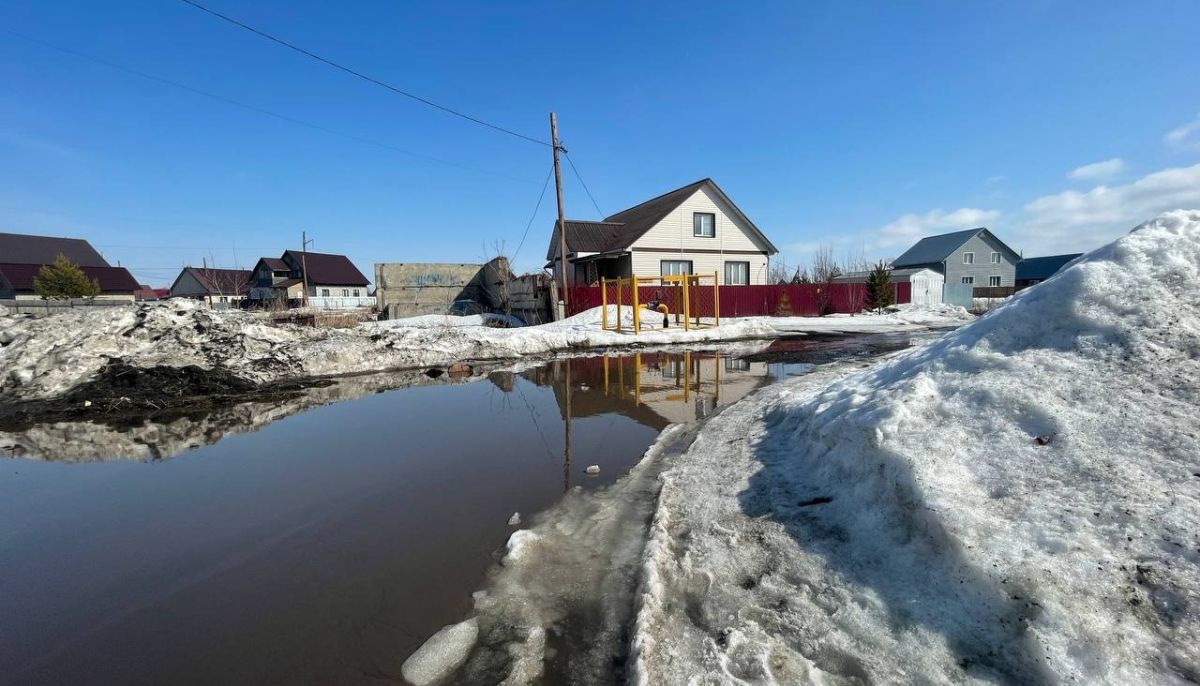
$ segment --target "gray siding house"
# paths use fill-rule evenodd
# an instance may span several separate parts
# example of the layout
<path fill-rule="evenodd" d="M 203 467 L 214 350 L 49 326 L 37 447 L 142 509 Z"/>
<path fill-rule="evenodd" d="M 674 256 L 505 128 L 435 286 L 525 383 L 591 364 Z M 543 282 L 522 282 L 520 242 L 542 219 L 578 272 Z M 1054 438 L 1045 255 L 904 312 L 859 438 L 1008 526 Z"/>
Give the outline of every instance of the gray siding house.
<path fill-rule="evenodd" d="M 993 234 L 986 227 L 972 229 L 923 238 L 907 251 L 892 262 L 892 269 L 928 268 L 944 275 L 946 288 L 958 285 L 975 288 L 998 287 L 1014 287 L 1016 266 L 1021 259 L 1020 255 Z"/>

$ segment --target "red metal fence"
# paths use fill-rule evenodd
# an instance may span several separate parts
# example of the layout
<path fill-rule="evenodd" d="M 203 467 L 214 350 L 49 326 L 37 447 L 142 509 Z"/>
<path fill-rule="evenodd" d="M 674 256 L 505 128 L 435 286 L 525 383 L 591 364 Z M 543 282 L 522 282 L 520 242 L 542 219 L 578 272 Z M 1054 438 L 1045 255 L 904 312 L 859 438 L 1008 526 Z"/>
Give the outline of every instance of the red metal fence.
<path fill-rule="evenodd" d="M 769 316 L 814 316 L 833 313 L 856 313 L 865 309 L 866 287 L 863 283 L 851 284 L 836 283 L 828 285 L 802 284 L 719 286 L 720 317 Z M 601 305 L 601 286 L 581 286 L 570 288 L 568 315 L 573 315 Z M 639 301 L 643 303 L 654 301 L 665 303 L 672 312 L 676 311 L 673 288 L 659 286 L 640 286 Z M 713 317 L 712 297 L 696 298 L 692 304 L 693 316 Z M 911 284 L 902 282 L 893 284 L 897 303 L 911 302 Z M 615 304 L 615 290 L 609 286 L 609 304 Z"/>

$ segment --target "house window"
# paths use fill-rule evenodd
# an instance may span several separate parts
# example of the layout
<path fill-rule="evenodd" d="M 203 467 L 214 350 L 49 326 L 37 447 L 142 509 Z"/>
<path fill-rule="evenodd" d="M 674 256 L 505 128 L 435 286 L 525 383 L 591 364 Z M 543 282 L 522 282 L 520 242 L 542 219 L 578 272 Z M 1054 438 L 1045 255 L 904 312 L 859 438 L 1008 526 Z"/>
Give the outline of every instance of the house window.
<path fill-rule="evenodd" d="M 726 358 L 725 363 L 725 371 L 750 371 L 750 364 L 749 360 L 738 358 Z"/>
<path fill-rule="evenodd" d="M 991 264 L 1001 264 L 1001 252 L 991 252 Z"/>
<path fill-rule="evenodd" d="M 1001 276 L 989 276 L 989 287 L 1001 287 Z"/>
<path fill-rule="evenodd" d="M 329 289 L 322 289 L 322 297 L 329 297 L 330 293 Z"/>
<path fill-rule="evenodd" d="M 662 276 L 688 274 L 692 274 L 692 261 L 688 260 L 662 260 L 660 263 L 660 272 Z"/>
<path fill-rule="evenodd" d="M 342 289 L 342 297 L 349 297 L 349 289 Z"/>
<path fill-rule="evenodd" d="M 359 289 L 354 289 L 353 292 L 353 296 L 355 297 L 359 297 L 360 294 Z"/>
<path fill-rule="evenodd" d="M 749 285 L 749 262 L 725 262 L 725 285 Z"/>
<path fill-rule="evenodd" d="M 711 213 L 693 213 L 694 227 L 694 236 L 699 237 L 715 237 L 715 214 Z"/>
<path fill-rule="evenodd" d="M 974 264 L 975 260 L 975 252 L 963 252 L 963 264 Z"/>
<path fill-rule="evenodd" d="M 962 276 L 961 279 L 961 283 L 971 285 L 969 284 L 974 284 L 974 276 Z"/>

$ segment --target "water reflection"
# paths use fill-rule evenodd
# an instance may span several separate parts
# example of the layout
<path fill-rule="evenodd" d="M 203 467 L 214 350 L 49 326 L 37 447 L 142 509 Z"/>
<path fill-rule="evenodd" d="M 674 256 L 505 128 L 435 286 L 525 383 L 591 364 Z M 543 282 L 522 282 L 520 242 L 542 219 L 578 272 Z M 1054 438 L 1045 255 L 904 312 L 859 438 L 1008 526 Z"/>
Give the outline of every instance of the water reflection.
<path fill-rule="evenodd" d="M 552 386 L 564 421 L 616 412 L 631 418 L 643 425 L 660 430 L 670 424 L 695 421 L 711 415 L 718 407 L 737 401 L 767 382 L 769 375 L 768 364 L 725 354 L 719 351 L 677 353 L 659 352 L 640 353 L 630 356 L 607 355 L 558 361 L 546 366 L 524 372 L 523 376 L 540 385 Z"/>

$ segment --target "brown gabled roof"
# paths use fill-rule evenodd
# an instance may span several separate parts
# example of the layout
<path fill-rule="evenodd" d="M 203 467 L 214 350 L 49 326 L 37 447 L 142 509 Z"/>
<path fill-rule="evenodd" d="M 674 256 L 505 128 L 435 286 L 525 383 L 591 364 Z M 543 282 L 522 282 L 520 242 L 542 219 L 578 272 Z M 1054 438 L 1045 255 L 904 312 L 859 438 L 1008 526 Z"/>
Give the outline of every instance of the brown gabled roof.
<path fill-rule="evenodd" d="M 284 252 L 284 257 L 298 265 L 303 264 L 306 272 L 309 285 L 352 286 L 365 287 L 370 283 L 345 255 L 315 253 L 311 252 L 302 253 L 294 250 L 289 250 Z"/>
<path fill-rule="evenodd" d="M 98 281 L 102 294 L 132 294 L 139 289 L 139 284 L 125 268 L 113 267 L 80 266 L 81 271 L 89 278 Z M 16 292 L 29 293 L 34 292 L 33 279 L 45 264 L 0 264 L 0 275 Z"/>
<path fill-rule="evenodd" d="M 284 259 L 278 258 L 262 257 L 259 261 L 265 264 L 274 271 L 290 271 L 291 268 Z"/>
<path fill-rule="evenodd" d="M 219 295 L 247 295 L 249 290 L 249 282 L 252 274 L 250 270 L 215 268 L 205 268 L 185 267 L 183 272 L 190 273 L 210 294 Z"/>
<path fill-rule="evenodd" d="M 565 220 L 568 253 L 589 252 L 606 252 L 626 249 L 701 188 L 707 186 L 714 190 L 718 195 L 764 244 L 771 253 L 778 252 L 774 245 L 764 235 L 709 177 L 668 192 L 610 216 L 599 222 Z M 547 260 L 553 260 L 557 254 L 559 238 L 556 221 L 547 253 Z"/>
<path fill-rule="evenodd" d="M 109 263 L 85 240 L 79 239 L 8 233 L 0 232 L 0 263 L 9 264 L 28 264 L 41 265 L 53 263 L 60 253 L 73 263 L 82 267 L 110 267 Z"/>

